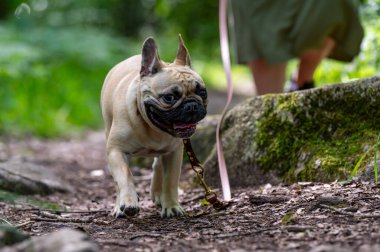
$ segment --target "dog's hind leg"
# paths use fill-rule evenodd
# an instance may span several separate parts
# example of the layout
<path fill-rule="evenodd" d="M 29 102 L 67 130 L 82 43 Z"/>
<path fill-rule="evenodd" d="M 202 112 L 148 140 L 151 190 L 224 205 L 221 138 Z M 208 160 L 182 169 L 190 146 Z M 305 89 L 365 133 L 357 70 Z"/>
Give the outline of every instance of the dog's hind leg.
<path fill-rule="evenodd" d="M 150 195 L 152 200 L 155 204 L 157 206 L 161 206 L 161 199 L 163 180 L 163 171 L 162 158 L 160 157 L 155 157 L 154 160 L 152 167 L 153 169 L 153 176 L 151 182 L 151 188 Z"/>
<path fill-rule="evenodd" d="M 180 216 L 184 214 L 185 212 L 179 203 L 178 198 L 178 188 L 181 169 L 183 158 L 183 147 L 179 146 L 176 150 L 166 155 L 162 155 L 163 177 L 163 182 L 162 187 L 161 200 L 160 198 L 162 208 L 161 213 L 161 217 L 165 218 L 167 217 Z"/>

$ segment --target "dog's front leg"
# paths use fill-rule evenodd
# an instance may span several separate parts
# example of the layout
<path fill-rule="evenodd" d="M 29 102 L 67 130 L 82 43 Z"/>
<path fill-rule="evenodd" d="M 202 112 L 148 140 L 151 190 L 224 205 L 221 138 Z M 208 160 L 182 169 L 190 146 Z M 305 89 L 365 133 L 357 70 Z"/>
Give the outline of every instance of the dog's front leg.
<path fill-rule="evenodd" d="M 183 147 L 181 146 L 174 151 L 166 155 L 161 156 L 163 169 L 162 180 L 162 192 L 160 198 L 162 208 L 161 213 L 161 217 L 167 218 L 165 217 L 182 216 L 185 212 L 179 203 L 178 198 L 178 188 L 181 169 L 183 157 Z"/>
<path fill-rule="evenodd" d="M 136 190 L 134 185 L 133 176 L 129 169 L 128 164 L 128 156 L 121 151 L 117 149 L 112 149 L 108 151 L 108 163 L 109 169 L 117 185 L 117 197 L 115 207 L 113 211 L 113 216 L 119 218 L 127 216 L 125 215 L 132 216 L 139 212 L 138 197 Z"/>

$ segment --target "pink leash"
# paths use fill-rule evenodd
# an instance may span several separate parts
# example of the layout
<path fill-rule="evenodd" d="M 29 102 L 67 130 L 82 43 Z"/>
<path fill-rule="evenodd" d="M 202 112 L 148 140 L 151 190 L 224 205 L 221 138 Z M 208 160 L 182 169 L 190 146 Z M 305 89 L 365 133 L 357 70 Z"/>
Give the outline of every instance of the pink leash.
<path fill-rule="evenodd" d="M 216 131 L 216 142 L 218 159 L 220 175 L 223 193 L 224 200 L 227 201 L 231 200 L 231 192 L 227 170 L 227 168 L 223 152 L 220 134 L 221 134 L 221 125 L 231 101 L 233 92 L 232 80 L 230 60 L 229 47 L 228 41 L 227 20 L 227 0 L 219 0 L 219 20 L 220 38 L 221 52 L 222 56 L 222 60 L 227 81 L 227 101 L 225 106 L 221 117 L 218 123 Z"/>

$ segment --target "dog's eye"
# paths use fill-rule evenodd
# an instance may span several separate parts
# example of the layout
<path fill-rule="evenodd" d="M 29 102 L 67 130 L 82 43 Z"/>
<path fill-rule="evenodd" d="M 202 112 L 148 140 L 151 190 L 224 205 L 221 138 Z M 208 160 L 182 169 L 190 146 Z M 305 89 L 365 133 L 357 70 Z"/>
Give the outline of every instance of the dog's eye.
<path fill-rule="evenodd" d="M 206 89 L 202 88 L 197 89 L 199 88 L 197 88 L 196 93 L 198 95 L 204 99 L 207 99 L 207 93 Z"/>
<path fill-rule="evenodd" d="M 163 101 L 168 104 L 174 104 L 176 101 L 176 99 L 174 95 L 172 94 L 166 94 L 162 96 Z"/>
<path fill-rule="evenodd" d="M 206 99 L 207 97 L 207 93 L 206 89 L 203 89 L 199 91 L 199 95 L 203 98 Z"/>
<path fill-rule="evenodd" d="M 195 93 L 201 97 L 201 98 L 206 99 L 207 99 L 207 91 L 204 87 L 203 88 L 199 82 L 196 82 L 196 88 Z"/>

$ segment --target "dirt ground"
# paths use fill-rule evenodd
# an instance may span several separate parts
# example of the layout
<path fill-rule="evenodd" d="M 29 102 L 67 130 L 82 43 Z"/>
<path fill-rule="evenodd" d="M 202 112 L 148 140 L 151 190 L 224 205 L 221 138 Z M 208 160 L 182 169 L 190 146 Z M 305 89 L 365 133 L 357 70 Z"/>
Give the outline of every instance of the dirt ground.
<path fill-rule="evenodd" d="M 203 192 L 195 183 L 195 175 L 188 164 L 184 164 L 180 187 L 180 201 L 188 215 L 184 217 L 161 220 L 159 212 L 149 198 L 149 187 L 152 170 L 148 167 L 132 167 L 140 200 L 141 209 L 138 216 L 124 219 L 114 219 L 110 215 L 115 199 L 115 190 L 113 181 L 106 168 L 103 132 L 90 132 L 84 137 L 75 139 L 43 140 L 34 138 L 22 139 L 7 139 L 3 137 L 0 141 L 0 161 L 11 160 L 21 160 L 44 165 L 55 171 L 63 180 L 72 185 L 75 191 L 68 193 L 57 193 L 45 196 L 34 197 L 58 203 L 66 208 L 64 212 L 44 211 L 24 203 L 11 204 L 0 202 L 0 216 L 30 235 L 39 236 L 64 227 L 69 227 L 83 231 L 104 251 L 271 251 L 311 251 L 315 252 L 330 251 L 380 251 L 380 202 L 379 187 L 369 182 L 336 182 L 329 184 L 303 182 L 291 185 L 264 185 L 258 188 L 242 188 L 232 190 L 233 198 L 227 210 L 217 211 L 210 206 L 202 205 Z M 217 99 L 212 99 L 209 110 L 216 113 L 222 111 L 224 93 L 212 93 Z M 234 97 L 234 104 L 245 97 Z"/>
<path fill-rule="evenodd" d="M 83 231 L 104 251 L 287 251 L 380 251 L 380 235 L 380 202 L 379 187 L 367 182 L 352 182 L 324 184 L 304 182 L 287 186 L 283 185 L 278 186 L 264 185 L 259 188 L 233 189 L 233 200 L 227 210 L 217 211 L 208 206 L 202 206 L 202 190 L 194 187 L 194 175 L 188 165 L 184 165 L 181 183 L 180 200 L 188 215 L 180 218 L 161 219 L 158 210 L 149 199 L 150 167 L 134 167 L 133 171 L 140 198 L 141 210 L 137 217 L 122 219 L 115 219 L 109 215 L 115 201 L 115 191 L 113 181 L 105 168 L 103 136 L 102 132 L 92 132 L 82 139 L 44 141 L 36 139 L 3 141 L 0 151 L 1 159 L 17 159 L 45 165 L 56 171 L 61 177 L 76 189 L 71 193 L 57 193 L 46 196 L 37 196 L 38 198 L 56 202 L 66 207 L 68 213 L 43 211 L 24 204 L 13 205 L 1 202 L 0 207 L 8 221 L 30 235 L 37 236 L 65 227 L 69 227 Z"/>

